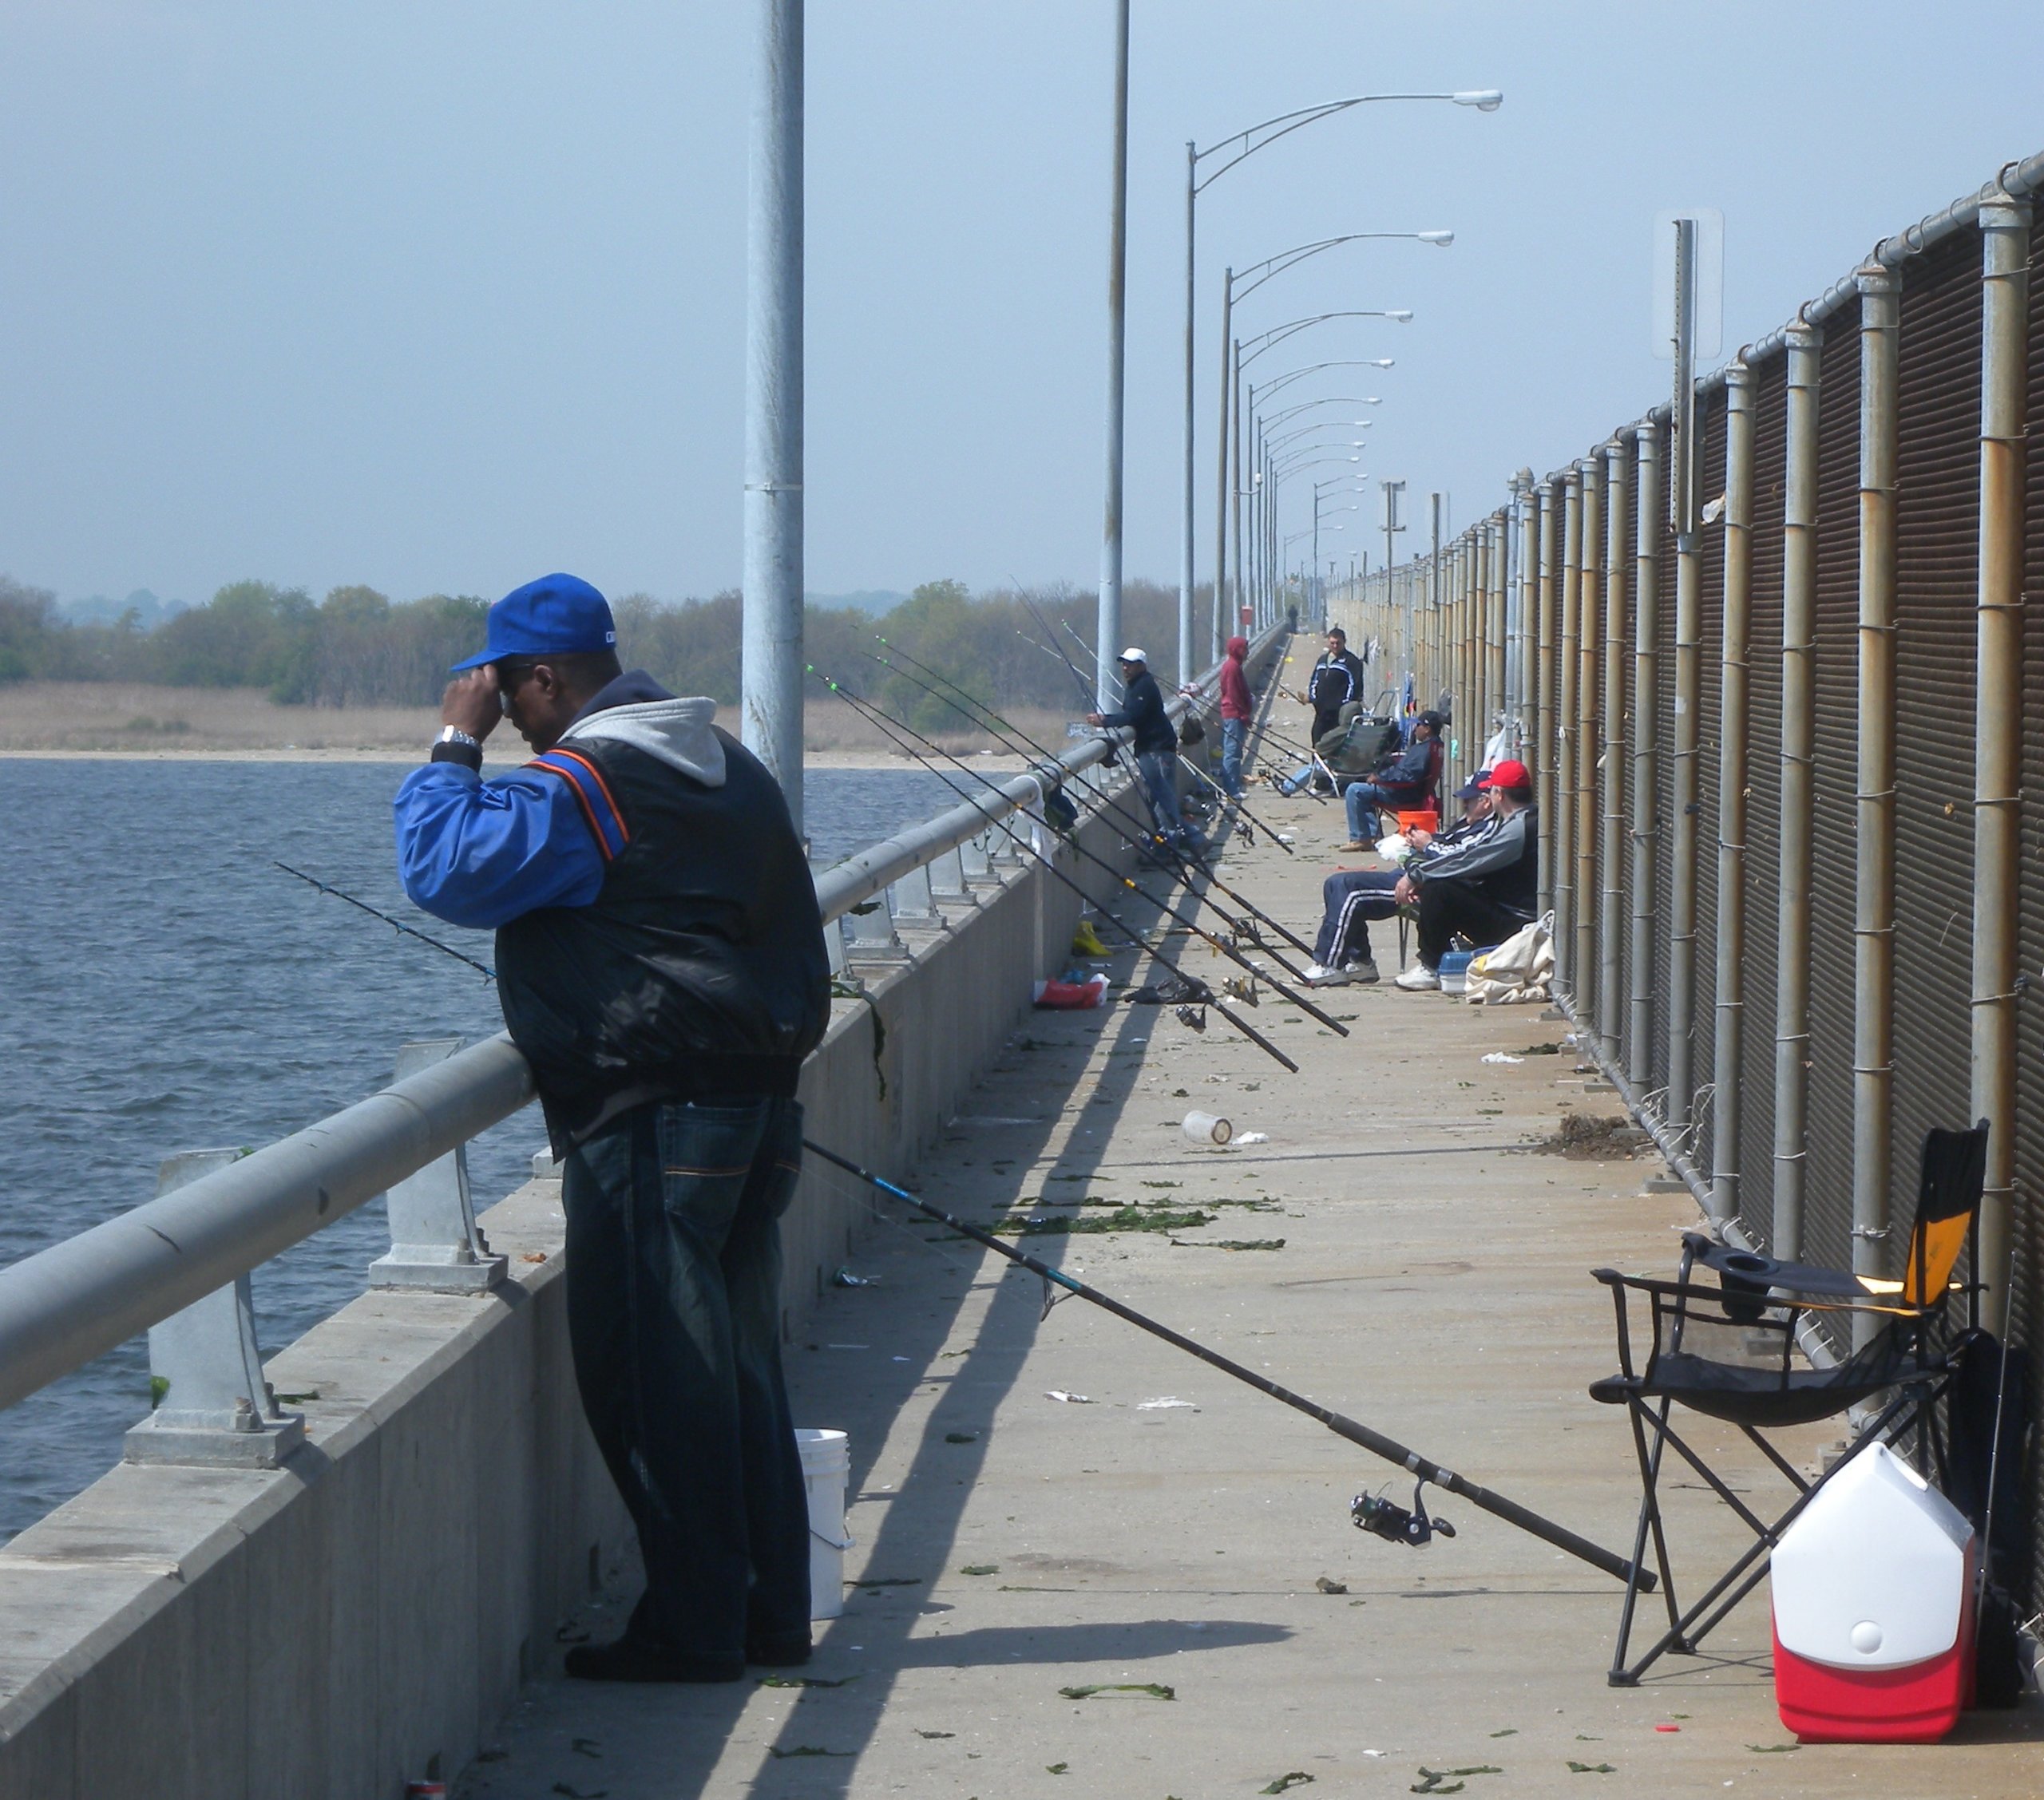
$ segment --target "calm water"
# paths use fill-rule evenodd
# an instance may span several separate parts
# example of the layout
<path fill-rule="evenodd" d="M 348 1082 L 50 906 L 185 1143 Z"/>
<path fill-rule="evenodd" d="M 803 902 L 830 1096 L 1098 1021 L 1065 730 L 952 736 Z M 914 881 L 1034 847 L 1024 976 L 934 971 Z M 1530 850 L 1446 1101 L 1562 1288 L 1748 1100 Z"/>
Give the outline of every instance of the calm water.
<path fill-rule="evenodd" d="M 0 761 L 0 993 L 6 1002 L 6 1121 L 0 1141 L 0 1263 L 10 1262 L 151 1197 L 158 1159 L 183 1148 L 267 1143 L 360 1098 L 388 1081 L 396 1047 L 408 1038 L 490 1034 L 501 1027 L 493 987 L 461 965 L 273 869 L 271 858 L 292 864 L 488 960 L 489 939 L 427 920 L 406 903 L 394 874 L 390 800 L 405 770 L 388 765 Z M 146 1345 L 140 1339 L 0 1415 L 0 1541 L 12 1535 L 118 1461 L 121 1433 L 148 1411 Z M 274 1351 L 363 1289 L 366 1265 L 388 1244 L 381 1205 L 364 1208 L 256 1272 L 255 1297 L 263 1348 Z M 816 770 L 807 777 L 806 809 L 816 856 L 830 860 L 955 801 L 926 772 Z M 469 1169 L 481 1205 L 522 1181 L 545 1135 L 534 1108 L 473 1143 Z"/>

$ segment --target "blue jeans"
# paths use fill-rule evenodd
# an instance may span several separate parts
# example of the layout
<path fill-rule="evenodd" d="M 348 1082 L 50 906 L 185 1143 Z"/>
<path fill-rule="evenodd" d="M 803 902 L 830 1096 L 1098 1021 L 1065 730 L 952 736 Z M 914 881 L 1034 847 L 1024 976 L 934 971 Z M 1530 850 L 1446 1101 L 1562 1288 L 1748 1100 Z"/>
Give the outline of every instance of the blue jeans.
<path fill-rule="evenodd" d="M 1400 799 L 1369 781 L 1359 781 L 1349 785 L 1343 794 L 1350 841 L 1373 841 L 1380 834 L 1377 809 L 1380 805 L 1395 809 L 1400 803 Z"/>
<path fill-rule="evenodd" d="M 1230 797 L 1238 800 L 1242 798 L 1242 768 L 1246 739 L 1247 720 L 1228 718 L 1222 720 L 1222 744 L 1220 777 L 1222 786 Z"/>
<path fill-rule="evenodd" d="M 1177 759 L 1175 753 L 1152 752 L 1140 754 L 1136 759 L 1147 795 L 1159 831 L 1174 837 L 1185 832 L 1177 793 Z"/>
<path fill-rule="evenodd" d="M 564 1173 L 569 1335 L 578 1386 L 592 1433 L 636 1526 L 648 1578 L 631 1632 L 687 1655 L 725 1660 L 809 1642 L 809 1531 L 805 1487 L 780 1362 L 780 1217 L 792 1198 L 801 1162 L 802 1109 L 794 1100 L 762 1097 L 699 1104 L 650 1102 L 628 1110 L 568 1157 Z"/>

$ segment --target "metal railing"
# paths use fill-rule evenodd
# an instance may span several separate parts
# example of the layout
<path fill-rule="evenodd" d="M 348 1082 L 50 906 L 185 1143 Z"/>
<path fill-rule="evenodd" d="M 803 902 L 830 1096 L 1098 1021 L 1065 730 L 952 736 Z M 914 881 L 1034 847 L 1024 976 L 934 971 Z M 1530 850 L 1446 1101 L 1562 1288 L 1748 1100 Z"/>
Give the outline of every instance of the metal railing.
<path fill-rule="evenodd" d="M 0 1407 L 10 1406 L 63 1375 L 245 1278 L 249 1272 L 388 1190 L 458 1153 L 469 1139 L 509 1117 L 535 1098 L 530 1070 L 505 1034 L 501 1034 L 434 1062 L 352 1106 L 0 1270 Z M 817 894 L 827 928 L 929 864 L 976 840 L 998 837 L 1000 821 L 1041 806 L 1048 789 L 1079 785 L 1126 734 L 1102 734 L 1006 780 L 955 773 L 957 784 L 987 781 L 985 790 L 817 874 Z M 1274 627 L 1257 640 L 1253 660 L 1282 633 Z M 1167 704 L 1175 718 L 1194 703 L 1178 696 Z M 1091 795 L 1097 808 L 1113 797 L 1101 789 Z M 1209 671 L 1199 684 L 1210 692 L 1216 671 Z"/>

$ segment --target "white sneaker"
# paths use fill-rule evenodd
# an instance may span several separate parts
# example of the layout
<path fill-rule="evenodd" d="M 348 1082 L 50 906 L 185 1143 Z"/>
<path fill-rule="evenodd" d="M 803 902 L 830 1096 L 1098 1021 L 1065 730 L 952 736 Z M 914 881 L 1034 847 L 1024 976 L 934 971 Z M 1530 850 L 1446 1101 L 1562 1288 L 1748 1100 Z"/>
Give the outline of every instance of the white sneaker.
<path fill-rule="evenodd" d="M 1301 975 L 1303 984 L 1311 987 L 1327 987 L 1345 984 L 1358 978 L 1353 973 L 1353 967 L 1337 967 L 1322 965 L 1316 962 L 1308 964 Z"/>
<path fill-rule="evenodd" d="M 1357 984 L 1373 984 L 1380 979 L 1378 970 L 1373 961 L 1365 959 L 1346 964 L 1344 972 L 1349 980 Z"/>
<path fill-rule="evenodd" d="M 1419 964 L 1404 971 L 1395 978 L 1394 985 L 1399 989 L 1409 991 L 1438 991 L 1441 984 L 1436 971 Z"/>

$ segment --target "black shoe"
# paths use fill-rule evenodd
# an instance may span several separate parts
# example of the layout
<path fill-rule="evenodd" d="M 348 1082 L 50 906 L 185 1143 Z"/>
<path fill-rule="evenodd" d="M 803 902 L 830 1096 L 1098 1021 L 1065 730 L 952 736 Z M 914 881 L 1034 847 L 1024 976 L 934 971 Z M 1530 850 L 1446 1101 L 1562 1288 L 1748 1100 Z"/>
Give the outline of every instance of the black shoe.
<path fill-rule="evenodd" d="M 810 1635 L 806 1632 L 798 1635 L 747 1640 L 744 1658 L 747 1664 L 770 1667 L 789 1667 L 802 1666 L 810 1661 L 812 1649 Z"/>
<path fill-rule="evenodd" d="M 564 1670 L 569 1677 L 584 1680 L 628 1683 L 711 1683 L 737 1682 L 743 1679 L 746 1667 L 741 1660 L 687 1655 L 628 1635 L 608 1644 L 579 1646 L 567 1651 Z"/>

